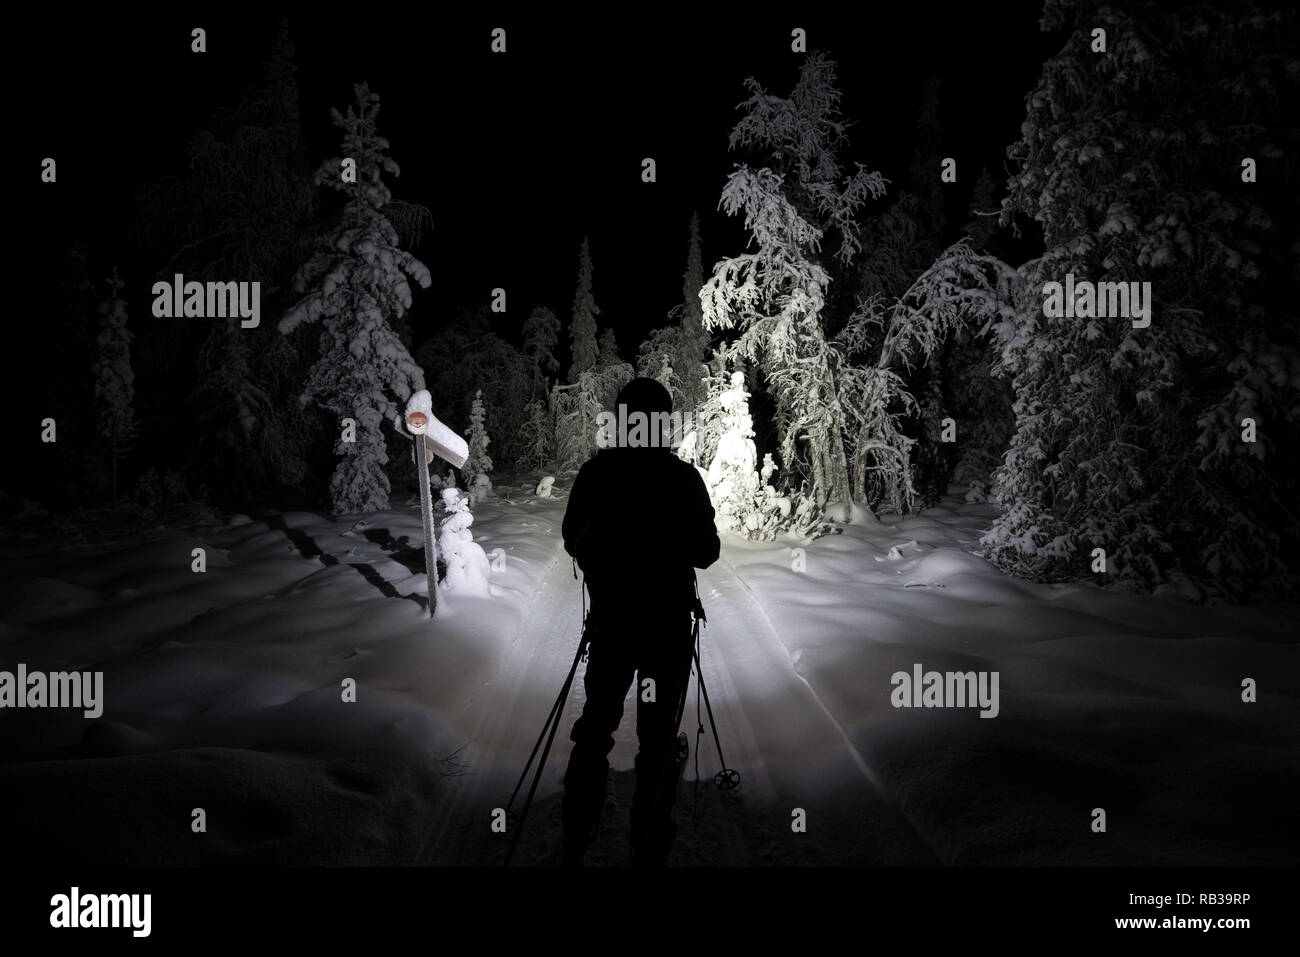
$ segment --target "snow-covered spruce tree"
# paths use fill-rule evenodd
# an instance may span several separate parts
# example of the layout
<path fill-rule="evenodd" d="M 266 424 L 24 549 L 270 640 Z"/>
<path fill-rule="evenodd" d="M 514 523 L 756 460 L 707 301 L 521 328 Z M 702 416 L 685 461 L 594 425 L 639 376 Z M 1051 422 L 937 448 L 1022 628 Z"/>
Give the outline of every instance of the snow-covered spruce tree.
<path fill-rule="evenodd" d="M 942 249 L 920 231 L 919 224 L 923 216 L 918 198 L 911 193 L 902 193 L 887 209 L 865 220 L 861 235 L 862 250 L 855 262 L 855 269 L 843 285 L 854 292 L 847 310 L 851 315 L 861 300 L 877 298 L 891 303 L 904 294 L 915 280 L 932 264 Z"/>
<path fill-rule="evenodd" d="M 836 501 L 843 506 L 843 520 L 849 521 L 849 478 L 843 437 L 847 424 L 835 377 L 836 361 L 820 323 L 824 289 L 830 278 L 821 266 L 807 257 L 820 241 L 820 231 L 801 218 L 780 191 L 780 178 L 766 168 L 754 172 L 743 167 L 731 177 L 723 199 L 729 214 L 744 209 L 747 223 L 759 247 L 758 251 L 720 262 L 704 288 L 705 317 L 710 328 L 742 327 L 742 335 L 731 344 L 731 355 L 761 366 L 776 394 L 782 458 L 793 460 L 801 440 L 807 441 L 817 508 Z"/>
<path fill-rule="evenodd" d="M 555 387 L 552 391 L 552 403 L 555 419 L 555 441 L 557 469 L 562 472 L 576 472 L 598 449 L 598 418 L 601 412 L 611 410 L 619 390 L 636 375 L 634 369 L 627 363 L 616 363 L 611 365 L 597 366 L 581 374 L 577 383 Z"/>
<path fill-rule="evenodd" d="M 970 327 L 955 331 L 944 350 L 941 373 L 951 411 L 975 411 L 974 415 L 966 415 L 958 424 L 952 480 L 966 487 L 966 501 L 990 501 L 992 475 L 1001 462 L 1014 430 L 1013 397 L 1008 377 L 993 374 L 999 355 L 990 333 L 991 325 L 982 328 Z M 996 255 L 1002 247 L 999 222 L 1000 204 L 996 197 L 996 186 L 986 167 L 982 167 L 972 190 L 968 211 L 970 218 L 963 228 L 969 245 L 978 253 Z"/>
<path fill-rule="evenodd" d="M 100 438 L 109 454 L 112 500 L 116 502 L 118 495 L 118 463 L 129 449 L 130 442 L 139 430 L 134 410 L 134 377 L 131 361 L 131 334 L 127 327 L 127 307 L 119 292 L 125 284 L 115 267 L 109 281 L 109 297 L 99 305 L 99 326 L 96 337 L 96 350 L 93 369 L 96 416 Z"/>
<path fill-rule="evenodd" d="M 493 456 L 498 468 L 508 467 L 518 456 L 517 440 L 530 399 L 529 390 L 520 386 L 533 380 L 534 366 L 530 358 L 492 330 L 487 307 L 479 306 L 471 310 L 458 311 L 447 326 L 421 343 L 416 354 L 417 364 L 424 370 L 426 379 L 434 388 L 439 416 L 447 421 L 468 422 L 474 395 L 480 389 L 486 407 L 490 409 L 493 426 Z"/>
<path fill-rule="evenodd" d="M 546 402 L 535 398 L 527 407 L 525 417 L 520 429 L 516 444 L 518 451 L 516 467 L 528 471 L 539 471 L 551 468 L 555 460 L 554 427 Z"/>
<path fill-rule="evenodd" d="M 955 334 L 946 353 L 945 381 L 949 384 L 952 410 L 963 412 L 957 427 L 956 458 L 952 476 L 953 481 L 966 488 L 966 502 L 982 502 L 991 500 L 992 475 L 1000 465 L 1014 430 L 1013 398 L 1008 378 L 993 374 L 996 357 L 988 331 L 969 328 Z"/>
<path fill-rule="evenodd" d="M 675 344 L 675 353 L 669 360 L 679 382 L 679 395 L 674 395 L 674 406 L 685 415 L 693 413 L 705 394 L 704 382 L 706 371 L 703 366 L 710 337 L 704 326 L 700 292 L 705 282 L 698 214 L 693 212 L 689 227 L 687 264 L 683 277 L 683 302 Z"/>
<path fill-rule="evenodd" d="M 532 389 L 529 398 L 537 398 L 549 393 L 548 376 L 558 371 L 559 364 L 554 355 L 554 348 L 559 338 L 560 324 L 555 312 L 539 304 L 532 311 L 523 326 L 524 352 L 532 365 Z"/>
<path fill-rule="evenodd" d="M 1167 585 L 1186 594 L 1239 598 L 1288 591 L 1287 557 L 1297 542 L 1297 417 L 1300 395 L 1293 282 L 1297 247 L 1290 225 L 1300 220 L 1295 191 L 1287 186 L 1280 159 L 1300 148 L 1283 91 L 1294 92 L 1296 11 L 1251 2 L 1223 9 L 1208 3 L 1149 3 L 1136 6 L 1048 0 L 1043 28 L 1071 30 L 1062 50 L 1047 62 L 1029 98 L 1003 213 L 1028 215 L 1042 227 L 1045 253 L 1022 268 L 1028 283 L 1016 313 L 996 327 L 1003 365 L 1015 389 L 1016 431 L 995 484 L 1001 514 L 983 539 L 987 555 L 1008 571 L 1037 580 L 1101 577 L 1147 588 Z M 1046 282 L 1064 282 L 1071 273 L 1077 282 L 1151 283 L 1139 328 L 1119 308 L 1090 318 L 1086 299 L 1069 318 L 1044 308 Z M 1091 50 L 1095 27 L 1105 28 L 1109 44 L 1104 55 Z M 1248 441 L 1247 419 L 1257 424 L 1255 441 Z"/>
<path fill-rule="evenodd" d="M 234 107 L 215 110 L 208 125 L 187 144 L 189 174 L 143 187 L 138 195 L 143 244 L 162 266 L 155 277 L 170 281 L 176 272 L 196 279 L 261 282 L 261 315 L 277 315 L 293 301 L 284 281 L 304 259 L 303 241 L 317 210 L 310 168 L 305 165 L 292 40 L 286 22 L 280 22 L 258 84 Z M 297 486 L 305 475 L 308 450 L 319 434 L 319 418 L 289 399 L 299 388 L 308 366 L 300 337 L 281 336 L 270 321 L 248 329 L 231 319 L 204 323 L 160 323 L 141 338 L 141 368 L 148 368 L 150 394 L 182 395 L 185 400 L 161 403 L 164 429 L 184 428 L 195 440 L 186 446 L 185 470 L 195 484 L 207 484 L 219 500 L 241 499 L 270 481 Z M 184 424 L 166 418 L 183 410 Z"/>
<path fill-rule="evenodd" d="M 719 263 L 703 295 L 707 321 L 718 326 L 741 324 L 742 334 L 731 346 L 730 355 L 757 362 L 777 400 L 777 425 L 782 437 L 781 457 L 793 474 L 810 475 L 815 513 L 831 500 L 842 502 L 846 521 L 851 499 L 900 513 L 916 505 L 908 421 L 920 412 L 906 382 L 954 330 L 987 322 L 995 313 L 999 288 L 1008 281 L 1004 264 L 957 244 L 937 255 L 917 227 L 922 217 L 914 197 L 903 196 L 893 209 L 860 227 L 853 215 L 865 198 L 883 193 L 883 180 L 861 168 L 847 187 L 838 186 L 834 151 L 844 140 L 829 62 L 809 58 L 795 96 L 789 102 L 766 96 L 755 106 L 749 129 L 753 141 L 769 147 L 780 168 L 793 171 L 784 179 L 765 168 L 753 174 L 743 167 L 734 174 L 722 201 L 729 212 L 743 207 L 758 253 Z M 818 222 L 841 233 L 836 262 L 845 267 L 866 246 L 872 251 L 854 277 L 863 295 L 859 308 L 828 337 L 825 294 L 830 275 L 817 259 L 822 235 Z"/>
<path fill-rule="evenodd" d="M 557 472 L 575 473 L 592 454 L 595 444 L 595 420 L 589 421 L 583 414 L 577 385 L 555 385 L 552 390 L 550 404 L 553 411 L 555 460 Z"/>
<path fill-rule="evenodd" d="M 982 166 L 972 190 L 968 211 L 970 218 L 963 228 L 969 242 L 976 251 L 984 252 L 988 251 L 999 231 L 1000 205 L 995 198 L 995 185 L 986 167 Z"/>
<path fill-rule="evenodd" d="M 1018 275 L 998 259 L 976 254 L 962 241 L 946 249 L 901 297 L 890 302 L 880 297 L 864 299 L 833 343 L 839 362 L 837 374 L 849 426 L 854 497 L 872 507 L 902 515 L 917 504 L 911 456 L 915 440 L 905 433 L 905 420 L 921 412 L 905 378 L 934 358 L 943 342 L 954 333 L 973 326 L 983 328 L 1007 314 L 1008 302 L 1018 285 Z"/>
<path fill-rule="evenodd" d="M 720 397 L 730 388 L 731 372 L 727 369 L 726 351 L 720 347 L 714 350 L 711 360 L 704 366 L 704 398 L 696 407 L 691 423 L 694 427 L 685 437 L 679 451 L 679 456 L 703 469 L 713 461 L 723 428 L 724 414 Z"/>
<path fill-rule="evenodd" d="M 668 389 L 675 411 L 686 413 L 682 384 L 675 367 L 680 352 L 681 326 L 670 325 L 653 330 L 641 344 L 638 350 L 636 366 L 637 375 L 654 378 Z M 704 371 L 701 364 L 701 376 Z"/>
<path fill-rule="evenodd" d="M 468 456 L 461 470 L 464 478 L 465 488 L 478 495 L 483 488 L 490 489 L 490 473 L 493 468 L 493 463 L 488 451 L 491 441 L 486 428 L 486 413 L 483 402 L 481 390 L 477 390 L 471 408 L 467 438 L 468 448 Z"/>
<path fill-rule="evenodd" d="M 658 370 L 651 377 L 665 387 L 671 397 L 675 391 L 680 395 L 679 380 L 670 363 L 668 355 L 661 355 Z M 680 406 L 674 401 L 673 406 L 674 410 L 680 410 Z"/>
<path fill-rule="evenodd" d="M 909 192 L 917 197 L 918 227 L 921 235 L 933 242 L 939 242 L 945 227 L 944 194 L 945 185 L 940 177 L 943 152 L 940 116 L 941 80 L 932 76 L 923 81 L 915 122 L 915 144 L 909 168 Z"/>
<path fill-rule="evenodd" d="M 739 329 L 739 337 L 730 345 L 731 354 L 759 365 L 775 392 L 782 459 L 788 463 L 801 453 L 810 459 L 816 507 L 838 502 L 844 522 L 852 513 L 844 434 L 847 424 L 836 376 L 837 358 L 824 332 L 822 312 L 830 276 L 819 260 L 825 229 L 839 233 L 838 261 L 847 265 L 859 248 L 857 211 L 866 200 L 884 194 L 884 178 L 860 165 L 852 176 L 843 176 L 836 154 L 846 139 L 833 62 L 816 52 L 805 59 L 799 80 L 789 99 L 768 95 L 752 77 L 745 82 L 752 95 L 742 105 L 747 112 L 730 134 L 731 148 L 752 148 L 764 154 L 764 167 L 738 166 L 725 185 L 719 205 L 730 215 L 743 214 L 755 251 L 720 261 L 700 293 L 706 329 Z"/>
<path fill-rule="evenodd" d="M 598 364 L 599 355 L 595 317 L 601 313 L 592 294 L 592 280 L 593 268 L 588 239 L 584 237 L 580 250 L 578 282 L 573 307 L 570 329 L 571 361 L 568 377 L 569 383 L 577 383 L 580 375 Z"/>
<path fill-rule="evenodd" d="M 716 523 L 720 529 L 742 533 L 752 540 L 771 540 L 785 525 L 791 514 L 791 499 L 779 494 L 770 481 L 776 469 L 770 454 L 765 455 L 761 473 L 757 467 L 757 453 L 743 373 L 732 372 L 729 384 L 719 397 L 722 412 L 721 429 L 716 451 L 708 468 L 706 482 L 716 513 Z"/>
<path fill-rule="evenodd" d="M 318 253 L 299 271 L 295 285 L 304 296 L 281 320 L 279 330 L 288 334 L 304 323 L 321 322 L 320 355 L 310 372 L 300 401 L 319 403 L 339 420 L 340 437 L 334 449 L 342 457 L 329 482 L 334 509 L 339 514 L 378 510 L 388 507 L 389 480 L 384 467 L 388 460 L 384 423 L 393 421 L 399 411 L 398 402 L 425 386 L 423 374 L 388 321 L 390 317 L 403 315 L 413 302 L 409 279 L 426 288 L 432 283 L 428 268 L 411 254 L 399 248 L 397 231 L 384 212 L 392 197 L 382 175 L 399 175 L 399 167 L 386 153 L 388 141 L 377 134 L 378 96 L 362 83 L 355 87 L 356 102 L 344 114 L 332 109 L 333 123 L 343 131 L 342 156 L 325 161 L 316 174 L 316 181 L 340 191 L 346 199 L 336 229 L 320 243 Z M 341 177 L 342 157 L 355 161 L 355 182 Z M 355 440 L 348 442 L 342 419 L 355 420 Z"/>
<path fill-rule="evenodd" d="M 606 328 L 599 337 L 598 356 L 597 365 L 609 365 L 616 364 L 621 361 L 618 350 L 616 334 L 613 329 Z"/>
<path fill-rule="evenodd" d="M 942 356 L 946 350 L 941 347 L 923 367 L 919 388 L 913 385 L 909 388 L 918 398 L 919 431 L 912 457 L 912 485 L 916 492 L 918 507 L 925 508 L 937 505 L 946 492 L 953 465 L 951 444 L 943 442 L 943 433 L 947 407 L 941 378 Z"/>
<path fill-rule="evenodd" d="M 668 312 L 669 325 L 654 330 L 639 346 L 636 364 L 638 375 L 654 378 L 669 390 L 674 409 L 687 422 L 706 395 L 708 370 L 705 363 L 710 334 L 704 329 L 700 294 L 704 281 L 703 266 L 697 213 L 693 214 L 690 222 L 687 263 L 683 278 L 683 301 Z"/>
<path fill-rule="evenodd" d="M 856 433 L 854 490 L 872 507 L 878 504 L 891 511 L 931 502 L 945 491 L 950 476 L 974 489 L 976 498 L 987 497 L 988 470 L 997 465 L 1009 437 L 1010 398 L 1005 384 L 989 376 L 993 360 L 984 317 L 976 313 L 936 331 L 929 350 L 916 360 L 890 366 L 896 377 L 878 376 L 866 393 L 869 397 L 868 427 Z M 923 217 L 915 195 L 904 192 L 886 211 L 866 219 L 862 232 L 862 251 L 848 286 L 855 289 L 858 305 L 834 338 L 850 350 L 852 362 L 877 368 L 888 337 L 891 308 L 944 254 L 918 228 Z M 1008 268 L 991 258 L 994 269 L 967 272 L 976 285 L 993 280 Z M 940 442 L 940 424 L 949 414 L 956 419 L 956 446 Z M 851 330 L 846 327 L 860 320 L 861 308 L 878 309 L 877 321 Z M 897 314 L 900 321 L 929 323 L 927 315 L 904 311 Z M 912 400 L 918 394 L 929 397 L 928 409 Z M 962 465 L 959 479 L 952 453 Z M 887 421 L 884 413 L 900 413 Z"/>
<path fill-rule="evenodd" d="M 453 487 L 443 489 L 441 493 L 445 513 L 439 528 L 438 541 L 439 555 L 443 558 L 446 570 L 443 585 L 449 593 L 472 594 L 485 596 L 489 594 L 490 563 L 481 546 L 474 542 L 470 527 L 474 521 L 468 502 L 460 490 Z"/>

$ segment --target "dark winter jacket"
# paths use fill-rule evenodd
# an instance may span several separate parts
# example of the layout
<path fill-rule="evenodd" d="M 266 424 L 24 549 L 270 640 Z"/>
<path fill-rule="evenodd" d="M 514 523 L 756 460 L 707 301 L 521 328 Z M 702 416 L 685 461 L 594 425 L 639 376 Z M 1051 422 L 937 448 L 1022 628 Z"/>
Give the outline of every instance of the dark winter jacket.
<path fill-rule="evenodd" d="M 714 512 L 706 486 L 694 466 L 662 448 L 623 448 L 603 449 L 582 466 L 572 487 L 562 529 L 565 548 L 583 571 L 591 597 L 593 614 L 606 618 L 669 617 L 688 611 L 694 604 L 693 568 L 708 568 L 719 557 L 720 543 L 714 523 Z"/>

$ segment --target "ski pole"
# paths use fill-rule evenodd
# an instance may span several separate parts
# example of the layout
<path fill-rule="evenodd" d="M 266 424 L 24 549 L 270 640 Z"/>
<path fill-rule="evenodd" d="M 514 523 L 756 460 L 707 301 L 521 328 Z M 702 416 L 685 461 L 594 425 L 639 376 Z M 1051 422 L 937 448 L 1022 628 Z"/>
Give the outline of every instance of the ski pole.
<path fill-rule="evenodd" d="M 519 779 L 505 807 L 508 813 L 522 786 L 552 723 L 558 720 L 558 714 L 561 710 L 572 675 L 571 669 L 570 677 L 562 688 L 561 693 L 553 704 L 536 742 L 522 771 Z M 577 662 L 581 657 L 582 649 L 580 645 L 578 657 L 575 661 L 573 668 L 576 669 Z"/>
<path fill-rule="evenodd" d="M 557 716 L 562 707 L 566 692 L 562 686 L 561 692 L 554 703 L 517 783 L 505 808 L 508 813 L 522 785 L 553 720 L 558 720 Z M 583 601 L 582 626 L 582 636 L 574 663 L 570 670 L 568 682 L 573 678 L 578 662 L 582 659 L 587 641 L 587 630 L 588 614 L 586 606 L 585 576 L 580 589 Z M 577 577 L 575 562 L 575 579 Z"/>
<path fill-rule="evenodd" d="M 718 752 L 722 769 L 715 775 L 714 783 L 721 790 L 732 790 L 738 787 L 740 782 L 740 776 L 738 772 L 728 767 L 724 757 L 707 689 L 703 677 L 697 643 L 694 653 L 698 686 L 703 695 L 706 710 Z"/>
<path fill-rule="evenodd" d="M 542 734 L 546 736 L 546 748 L 542 753 L 542 760 L 537 762 L 537 770 L 533 777 L 533 783 L 519 812 L 519 822 L 515 827 L 515 836 L 511 837 L 510 844 L 503 867 L 509 867 L 521 834 L 524 833 L 524 823 L 528 818 L 528 809 L 533 806 L 533 797 L 537 792 L 537 785 L 542 778 L 542 768 L 546 768 L 546 758 L 550 757 L 551 746 L 555 741 L 555 732 L 560 728 L 559 715 L 573 683 L 573 676 L 577 671 L 577 663 L 581 661 L 588 640 L 585 627 L 582 631 L 582 640 L 578 642 L 577 653 L 573 659 L 573 664 L 564 680 L 564 685 L 551 710 L 551 718 L 546 720 L 550 727 L 550 736 L 546 734 L 546 728 L 542 727 Z M 528 767 L 524 766 L 524 775 L 520 779 L 520 785 L 528 772 Z M 515 785 L 515 793 L 519 793 L 519 785 Z M 537 754 L 537 749 L 534 745 L 533 754 Z"/>

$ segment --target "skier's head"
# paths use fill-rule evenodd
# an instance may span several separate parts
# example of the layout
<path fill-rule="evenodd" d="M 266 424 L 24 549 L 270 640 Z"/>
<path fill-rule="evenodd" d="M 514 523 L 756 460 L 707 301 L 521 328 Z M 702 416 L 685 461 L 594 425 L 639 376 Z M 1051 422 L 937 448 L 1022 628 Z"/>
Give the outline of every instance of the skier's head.
<path fill-rule="evenodd" d="M 626 407 L 628 413 L 635 411 L 643 412 L 647 415 L 658 412 L 670 413 L 672 409 L 672 401 L 669 391 L 657 380 L 647 377 L 638 377 L 631 380 L 619 391 L 616 401 L 617 405 Z"/>
<path fill-rule="evenodd" d="M 605 436 L 604 447 L 623 448 L 652 448 L 666 450 L 671 447 L 673 428 L 671 423 L 672 401 L 668 390 L 656 380 L 648 377 L 637 377 L 628 382 L 618 393 L 611 425 Z"/>

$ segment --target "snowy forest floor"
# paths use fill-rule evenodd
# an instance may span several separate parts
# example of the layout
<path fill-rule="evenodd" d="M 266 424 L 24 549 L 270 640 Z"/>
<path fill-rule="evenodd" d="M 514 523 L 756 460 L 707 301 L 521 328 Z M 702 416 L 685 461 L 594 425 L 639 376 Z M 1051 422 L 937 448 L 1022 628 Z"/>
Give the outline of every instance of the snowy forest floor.
<path fill-rule="evenodd" d="M 710 784 L 720 765 L 710 734 L 698 738 L 694 686 L 683 721 L 704 778 L 696 792 L 693 754 L 678 796 L 679 838 L 669 862 L 678 865 L 861 864 L 1295 864 L 1300 843 L 1300 683 L 1294 606 L 1210 607 L 1080 585 L 1037 586 L 1010 579 L 969 551 L 994 512 L 954 497 L 911 518 L 860 521 L 825 539 L 753 543 L 725 535 L 721 561 L 699 575 L 708 616 L 702 659 L 724 753 L 743 785 L 724 794 Z M 308 511 L 230 517 L 224 525 L 156 529 L 115 542 L 64 548 L 12 536 L 0 542 L 8 573 L 0 585 L 0 669 L 104 671 L 104 716 L 87 720 L 79 710 L 7 710 L 0 714 L 0 787 L 9 820 L 27 821 L 9 849 L 99 864 L 500 864 L 509 838 L 492 830 L 492 810 L 505 804 L 578 647 L 580 591 L 559 538 L 565 491 L 544 500 L 515 483 L 475 509 L 474 540 L 506 560 L 492 575 L 491 598 L 447 594 L 432 623 L 424 618 L 420 517 L 413 504 L 341 523 Z M 986 721 L 976 709 L 894 709 L 890 676 L 919 664 L 927 671 L 998 671 L 999 715 Z M 558 808 L 570 726 L 582 708 L 581 666 L 515 862 L 546 864 L 559 842 Z M 611 759 L 610 801 L 588 864 L 624 865 L 636 730 L 629 705 Z M 1258 703 L 1240 700 L 1245 677 L 1259 682 Z M 191 571 L 191 549 L 207 549 L 207 572 Z M 1106 810 L 1106 833 L 1093 832 L 1093 808 Z M 206 833 L 191 830 L 194 808 L 206 812 Z M 356 679 L 356 702 L 342 700 L 346 678 Z M 791 830 L 795 808 L 805 813 L 806 833 Z"/>

